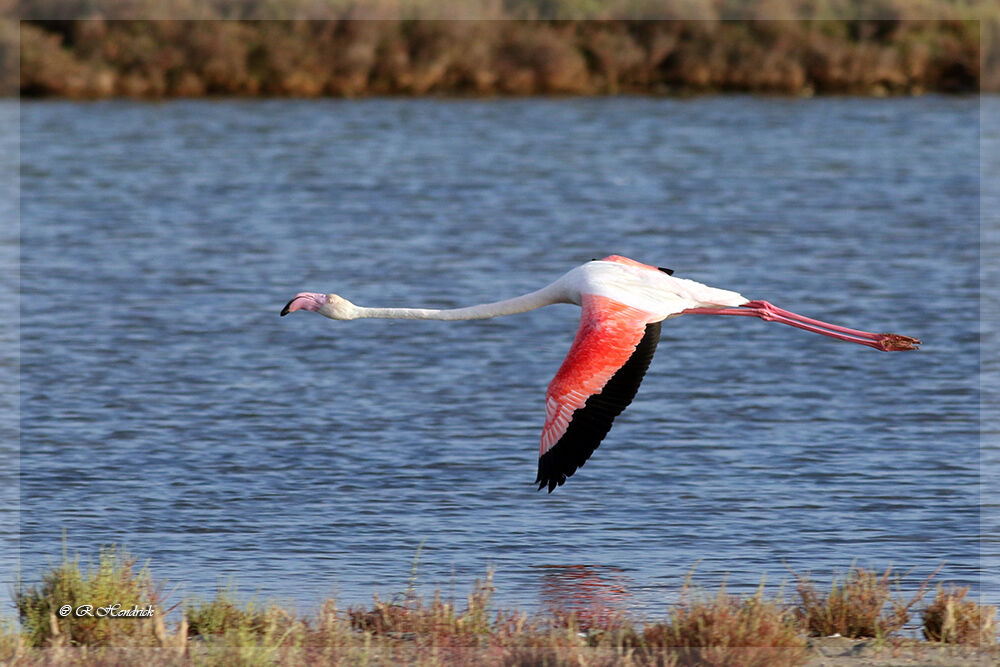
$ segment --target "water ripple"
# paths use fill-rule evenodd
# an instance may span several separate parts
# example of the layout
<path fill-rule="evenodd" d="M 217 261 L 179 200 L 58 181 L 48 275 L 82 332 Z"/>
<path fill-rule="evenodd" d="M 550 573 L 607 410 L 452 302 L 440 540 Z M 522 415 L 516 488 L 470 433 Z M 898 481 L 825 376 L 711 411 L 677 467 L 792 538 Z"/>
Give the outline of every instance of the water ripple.
<path fill-rule="evenodd" d="M 853 562 L 914 568 L 914 583 L 945 561 L 941 577 L 979 589 L 978 99 L 930 97 L 892 100 L 645 99 L 474 101 L 31 103 L 22 104 L 21 553 L 29 577 L 67 546 L 86 554 L 115 541 L 152 560 L 154 574 L 208 595 L 229 576 L 245 591 L 296 599 L 304 610 L 334 591 L 347 603 L 404 589 L 419 544 L 421 585 L 460 591 L 494 565 L 500 603 L 533 609 L 563 598 L 655 611 L 673 597 L 696 562 L 698 581 L 744 590 L 789 576 L 786 566 L 824 581 Z M 279 306 L 299 290 L 339 291 L 360 304 L 450 306 L 493 300 L 535 289 L 583 261 L 612 251 L 673 268 L 680 274 L 845 324 L 917 334 L 926 344 L 918 355 L 883 355 L 762 323 L 691 317 L 670 322 L 639 397 L 584 469 L 551 497 L 532 487 L 544 389 L 573 338 L 578 310 L 564 305 L 502 320 L 460 323 L 362 321 L 335 323 L 316 317 L 277 318 Z"/>

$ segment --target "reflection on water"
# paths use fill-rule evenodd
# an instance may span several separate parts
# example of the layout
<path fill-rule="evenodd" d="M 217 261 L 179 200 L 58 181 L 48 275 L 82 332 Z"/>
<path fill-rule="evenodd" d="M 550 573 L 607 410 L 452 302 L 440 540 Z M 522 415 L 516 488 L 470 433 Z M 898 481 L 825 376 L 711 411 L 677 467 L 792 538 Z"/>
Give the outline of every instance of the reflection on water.
<path fill-rule="evenodd" d="M 539 598 L 544 607 L 556 613 L 572 613 L 583 631 L 592 626 L 606 626 L 608 622 L 628 609 L 631 596 L 629 589 L 632 580 L 619 568 L 608 566 L 572 565 L 543 565 Z"/>

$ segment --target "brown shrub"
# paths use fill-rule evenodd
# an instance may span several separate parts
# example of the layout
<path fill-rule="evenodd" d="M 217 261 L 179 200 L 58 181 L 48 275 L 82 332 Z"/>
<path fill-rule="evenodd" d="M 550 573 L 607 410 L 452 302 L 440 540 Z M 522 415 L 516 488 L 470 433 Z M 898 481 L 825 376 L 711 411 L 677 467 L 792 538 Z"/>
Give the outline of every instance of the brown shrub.
<path fill-rule="evenodd" d="M 71 52 L 62 46 L 63 37 L 35 25 L 22 22 L 20 26 L 20 89 L 22 94 L 36 96 L 62 96 L 72 98 L 79 98 L 110 94 L 109 83 L 113 85 L 113 81 L 101 76 L 101 71 L 77 60 Z"/>
<path fill-rule="evenodd" d="M 587 59 L 591 76 L 595 78 L 595 86 L 605 93 L 617 93 L 622 86 L 628 89 L 648 82 L 647 53 L 631 34 L 629 24 L 621 22 L 584 22 L 581 27 L 578 42 Z"/>
<path fill-rule="evenodd" d="M 997 639 L 996 616 L 996 608 L 988 605 L 979 605 L 976 601 L 964 599 L 970 589 L 966 587 L 961 588 L 951 587 L 946 589 L 939 586 L 933 603 L 922 611 L 923 633 L 924 637 L 931 641 L 982 646 L 993 646 Z"/>
<path fill-rule="evenodd" d="M 752 667 L 778 667 L 804 664 L 806 655 L 804 638 L 799 636 L 792 612 L 783 606 L 779 600 L 764 600 L 760 589 L 753 597 L 747 598 L 726 594 L 723 586 L 714 598 L 692 597 L 686 589 L 679 604 L 673 609 L 667 622 L 646 627 L 643 635 L 647 650 L 654 653 L 664 647 L 673 648 L 672 654 L 683 664 Z"/>
<path fill-rule="evenodd" d="M 330 49 L 329 54 L 331 73 L 326 92 L 330 94 L 350 97 L 364 94 L 369 91 L 370 78 L 375 67 L 378 51 L 386 31 L 384 22 L 345 20 L 335 22 L 333 31 L 330 35 Z"/>
<path fill-rule="evenodd" d="M 484 581 L 477 581 L 474 590 L 469 594 L 465 611 L 459 612 L 453 602 L 445 602 L 437 593 L 429 604 L 411 594 L 404 603 L 387 603 L 376 598 L 374 610 L 351 609 L 347 613 L 352 628 L 376 635 L 385 635 L 410 638 L 422 645 L 439 646 L 480 646 L 486 641 L 491 633 L 490 607 L 493 589 L 491 572 Z"/>
<path fill-rule="evenodd" d="M 368 11 L 341 6 L 338 21 L 269 20 L 151 21 L 89 19 L 27 23 L 23 31 L 21 92 L 27 95 L 101 96 L 119 94 L 148 97 L 198 94 L 335 95 L 386 94 L 578 94 L 661 91 L 665 89 L 843 93 L 900 93 L 924 90 L 969 91 L 979 87 L 979 21 L 903 20 L 908 10 L 890 3 L 882 8 L 894 18 L 888 21 L 718 21 L 712 9 L 708 21 L 509 20 L 525 7 L 483 10 L 497 20 L 400 20 L 391 0 Z M 1000 18 L 1000 13 L 982 23 L 986 52 L 984 75 L 996 80 Z M 277 6 L 262 1 L 250 8 L 226 10 L 233 16 L 280 16 Z M 643 14 L 643 0 L 632 6 L 624 2 L 610 13 Z M 152 6 L 153 0 L 132 0 L 127 16 Z M 551 15 L 573 15 L 570 6 L 556 1 Z M 747 16 L 773 18 L 763 4 Z M 669 3 L 653 14 L 668 15 L 682 3 Z M 357 16 L 386 16 L 388 20 L 348 20 Z M 210 11 L 191 6 L 192 16 Z"/>
<path fill-rule="evenodd" d="M 449 88 L 448 83 L 448 73 L 461 59 L 469 43 L 469 23 L 462 21 L 416 21 L 405 25 L 402 35 L 407 46 L 406 52 L 410 74 L 407 92 L 420 95 Z"/>
<path fill-rule="evenodd" d="M 12 96 L 17 94 L 19 83 L 18 79 L 19 71 L 19 24 L 14 20 L 0 17 L 0 96 Z"/>
<path fill-rule="evenodd" d="M 593 91 L 586 62 L 571 39 L 575 28 L 570 24 L 560 24 L 550 25 L 540 22 L 531 25 L 529 30 L 521 23 L 505 22 L 498 47 L 495 63 L 499 92 L 515 94 L 574 93 L 585 93 Z"/>
<path fill-rule="evenodd" d="M 855 566 L 851 568 L 844 580 L 834 577 L 830 591 L 824 595 L 818 592 L 812 582 L 806 577 L 795 574 L 798 580 L 797 589 L 801 599 L 797 609 L 797 615 L 804 628 L 813 636 L 828 636 L 838 634 L 845 637 L 884 637 L 899 631 L 909 619 L 909 611 L 925 594 L 930 576 L 921 586 L 912 598 L 908 601 L 892 596 L 891 585 L 893 578 L 892 567 L 887 568 L 883 574 Z M 886 613 L 885 608 L 888 603 L 890 610 Z"/>
<path fill-rule="evenodd" d="M 261 91 L 260 80 L 256 77 L 251 77 L 247 67 L 255 30 L 248 24 L 231 21 L 185 22 L 186 37 L 179 41 L 184 57 L 183 64 L 198 76 L 207 94 L 226 94 L 255 93 Z"/>

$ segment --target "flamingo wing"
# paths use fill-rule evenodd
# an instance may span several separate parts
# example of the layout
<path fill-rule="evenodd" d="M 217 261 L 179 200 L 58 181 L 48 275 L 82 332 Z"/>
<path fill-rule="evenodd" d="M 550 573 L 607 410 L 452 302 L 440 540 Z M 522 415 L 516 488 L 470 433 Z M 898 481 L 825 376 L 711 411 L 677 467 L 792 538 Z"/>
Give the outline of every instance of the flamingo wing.
<path fill-rule="evenodd" d="M 608 297 L 583 294 L 581 322 L 570 351 L 548 388 L 546 399 L 546 421 L 542 432 L 537 480 L 539 490 L 547 486 L 550 493 L 585 463 L 609 431 L 615 418 L 630 404 L 650 363 L 659 339 L 661 316 L 626 305 Z"/>

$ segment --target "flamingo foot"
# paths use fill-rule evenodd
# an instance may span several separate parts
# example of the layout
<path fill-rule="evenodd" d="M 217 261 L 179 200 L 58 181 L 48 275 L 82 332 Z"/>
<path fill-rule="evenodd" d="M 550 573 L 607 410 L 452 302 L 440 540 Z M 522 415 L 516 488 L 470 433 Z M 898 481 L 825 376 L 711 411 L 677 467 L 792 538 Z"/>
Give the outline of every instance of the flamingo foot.
<path fill-rule="evenodd" d="M 915 338 L 896 334 L 886 333 L 882 333 L 877 341 L 881 349 L 885 351 L 897 351 L 916 350 L 921 341 Z"/>

